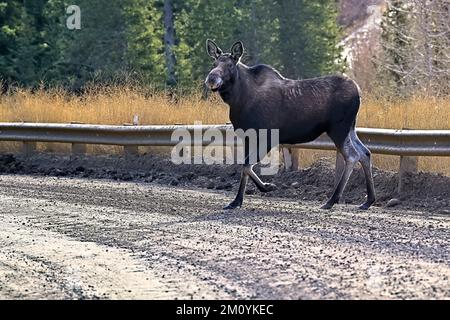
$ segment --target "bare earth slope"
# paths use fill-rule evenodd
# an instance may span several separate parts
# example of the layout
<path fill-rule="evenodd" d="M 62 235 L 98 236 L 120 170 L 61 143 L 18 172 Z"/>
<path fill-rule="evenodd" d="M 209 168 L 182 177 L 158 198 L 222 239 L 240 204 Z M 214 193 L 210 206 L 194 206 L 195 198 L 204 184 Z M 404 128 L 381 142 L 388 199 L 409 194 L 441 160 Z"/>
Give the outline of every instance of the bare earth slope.
<path fill-rule="evenodd" d="M 11 155 L 0 155 L 0 174 L 18 174 L 49 175 L 53 176 L 110 179 L 122 181 L 139 181 L 149 183 L 219 190 L 230 190 L 237 191 L 241 167 L 234 165 L 176 165 L 172 163 L 169 156 L 143 155 L 126 159 L 120 156 L 76 156 L 52 154 L 37 154 L 28 158 Z M 274 183 L 278 186 L 278 190 L 264 194 L 260 194 L 252 183 L 248 184 L 247 194 L 258 194 L 265 197 L 280 197 L 300 201 L 307 200 L 320 201 L 324 202 L 332 192 L 334 181 L 334 165 L 322 159 L 311 167 L 294 172 L 280 172 L 274 176 L 262 176 L 262 180 Z M 405 178 L 404 192 L 400 197 L 403 201 L 396 207 L 441 214 L 450 214 L 450 177 L 429 173 L 419 173 L 410 175 Z M 398 197 L 396 193 L 398 182 L 398 177 L 397 173 L 379 170 L 374 168 L 374 180 L 378 200 L 374 205 L 384 207 L 391 198 Z M 356 205 L 362 203 L 366 194 L 365 180 L 363 170 L 358 167 L 351 176 L 343 196 L 342 202 Z M 231 201 L 232 194 L 226 201 Z"/>

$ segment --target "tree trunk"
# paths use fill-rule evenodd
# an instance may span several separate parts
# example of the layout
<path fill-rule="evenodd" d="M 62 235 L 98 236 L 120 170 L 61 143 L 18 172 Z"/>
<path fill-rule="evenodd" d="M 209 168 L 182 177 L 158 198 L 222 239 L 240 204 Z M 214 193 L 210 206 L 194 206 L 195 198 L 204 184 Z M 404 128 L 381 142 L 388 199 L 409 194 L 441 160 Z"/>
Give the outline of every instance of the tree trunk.
<path fill-rule="evenodd" d="M 255 26 L 253 29 L 253 53 L 252 51 L 253 57 L 253 63 L 255 64 L 259 64 L 260 62 L 259 41 L 258 28 L 256 27 L 258 23 L 258 21 L 256 15 L 256 5 L 254 1 L 252 1 L 251 8 L 251 19 L 253 26 Z"/>
<path fill-rule="evenodd" d="M 175 32 L 174 25 L 173 4 L 172 0 L 164 0 L 164 24 L 165 32 L 164 37 L 165 53 L 167 72 L 167 85 L 172 86 L 176 85 L 175 68 L 175 62 L 176 64 L 175 56 L 173 52 L 173 48 L 175 44 Z"/>

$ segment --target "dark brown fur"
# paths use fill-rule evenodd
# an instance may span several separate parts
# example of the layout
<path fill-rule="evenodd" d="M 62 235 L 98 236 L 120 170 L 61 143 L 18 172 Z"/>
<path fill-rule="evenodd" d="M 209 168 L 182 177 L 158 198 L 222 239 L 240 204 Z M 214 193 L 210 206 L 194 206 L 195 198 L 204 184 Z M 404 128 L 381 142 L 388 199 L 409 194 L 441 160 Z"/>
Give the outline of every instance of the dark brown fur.
<path fill-rule="evenodd" d="M 370 152 L 356 136 L 355 127 L 356 118 L 360 104 L 360 93 L 357 83 L 345 76 L 335 75 L 303 80 L 294 80 L 285 78 L 277 71 L 268 65 L 258 65 L 249 67 L 239 62 L 243 49 L 242 43 L 238 42 L 233 45 L 230 53 L 223 53 L 210 39 L 207 43 L 208 53 L 215 59 L 215 63 L 205 82 L 215 91 L 218 91 L 223 100 L 230 106 L 230 119 L 235 129 L 279 129 L 279 143 L 284 144 L 292 144 L 312 141 L 326 131 L 335 144 L 339 154 L 338 159 L 344 160 L 337 164 L 336 187 L 332 197 L 322 208 L 331 208 L 334 203 L 338 202 L 355 163 L 359 160 L 365 169 L 368 192 L 368 199 L 360 208 L 367 209 L 375 200 L 371 169 Z M 262 192 L 274 189 L 273 185 L 262 183 L 252 170 L 252 163 L 245 163 L 241 181 L 241 187 L 235 200 L 226 208 L 233 208 L 242 204 L 246 181 L 249 175 Z"/>

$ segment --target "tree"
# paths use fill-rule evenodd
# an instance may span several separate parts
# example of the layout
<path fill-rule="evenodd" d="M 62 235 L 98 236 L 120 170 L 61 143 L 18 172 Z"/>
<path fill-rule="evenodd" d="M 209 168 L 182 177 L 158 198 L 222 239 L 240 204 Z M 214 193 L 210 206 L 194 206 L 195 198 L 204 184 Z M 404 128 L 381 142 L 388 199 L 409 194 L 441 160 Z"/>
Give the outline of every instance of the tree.
<path fill-rule="evenodd" d="M 47 41 L 46 32 L 47 19 L 45 15 L 45 8 L 48 0 L 24 1 L 0 2 L 0 16 L 2 21 L 2 25 L 0 33 L 0 69 L 2 81 L 12 82 L 16 82 L 23 85 L 32 86 L 43 76 L 43 72 L 51 62 L 54 54 Z"/>
<path fill-rule="evenodd" d="M 342 49 L 338 44 L 341 38 L 340 30 L 337 24 L 337 10 L 335 1 L 331 0 L 310 1 L 302 0 L 287 0 L 283 1 L 261 0 L 220 1 L 216 0 L 203 1 L 195 0 L 189 0 L 177 19 L 177 33 L 183 50 L 177 50 L 177 62 L 182 61 L 183 68 L 188 63 L 192 72 L 188 74 L 179 69 L 178 73 L 193 79 L 203 79 L 210 68 L 210 60 L 204 52 L 204 44 L 207 37 L 215 40 L 225 51 L 235 40 L 243 40 L 246 49 L 246 53 L 242 60 L 250 64 L 267 63 L 279 68 L 284 75 L 295 78 L 302 78 L 315 76 L 336 71 L 343 71 L 343 65 L 340 55 Z"/>
<path fill-rule="evenodd" d="M 177 54 L 177 59 L 182 61 L 181 65 L 191 64 L 188 69 L 191 73 L 189 74 L 178 68 L 178 72 L 179 77 L 183 83 L 192 83 L 192 80 L 196 80 L 203 79 L 211 65 L 210 59 L 205 53 L 205 42 L 208 37 L 216 41 L 222 46 L 231 46 L 235 38 L 235 32 L 240 20 L 240 15 L 236 4 L 237 0 L 226 1 L 214 0 L 202 1 L 204 0 L 187 0 L 181 8 L 176 25 L 178 30 L 179 42 L 179 48 L 176 50 Z"/>
<path fill-rule="evenodd" d="M 128 63 L 128 69 L 133 71 L 133 76 L 138 75 L 142 81 L 163 87 L 167 80 L 167 70 L 165 58 L 163 15 L 163 4 L 157 0 L 127 0 L 124 8 L 124 12 L 126 23 L 126 29 L 127 49 L 125 58 Z"/>
<path fill-rule="evenodd" d="M 61 85 L 78 91 L 92 81 L 102 84 L 135 81 L 145 84 L 151 83 L 160 87 L 176 85 L 183 87 L 194 87 L 203 80 L 211 66 L 211 60 L 205 53 L 205 41 L 208 37 L 214 40 L 226 51 L 236 40 L 242 40 L 247 48 L 242 62 L 250 64 L 263 63 L 274 65 L 288 76 L 301 78 L 331 72 L 339 69 L 339 31 L 336 24 L 335 3 L 331 0 L 310 1 L 240 0 L 223 1 L 219 0 L 78 0 L 77 4 L 81 10 L 81 30 L 69 30 L 66 26 L 66 8 L 71 4 L 69 0 L 12 0 L 8 2 L 0 2 L 0 17 L 5 21 L 0 32 L 0 69 L 3 78 L 29 86 L 36 86 L 42 81 L 49 85 Z"/>
<path fill-rule="evenodd" d="M 400 93 L 403 81 L 405 80 L 403 76 L 407 73 L 407 69 L 409 68 L 410 54 L 413 39 L 408 34 L 407 29 L 411 27 L 410 8 L 404 5 L 403 0 L 395 0 L 390 2 L 388 8 L 385 13 L 381 24 L 382 30 L 381 40 L 383 49 L 383 55 L 378 65 L 378 71 L 381 76 L 383 91 L 389 90 L 391 95 Z"/>
<path fill-rule="evenodd" d="M 342 48 L 338 45 L 341 38 L 341 31 L 336 22 L 337 16 L 337 10 L 335 1 L 325 0 L 316 1 L 298 0 L 286 0 L 278 2 L 279 36 L 279 46 L 278 48 L 282 67 L 282 71 L 286 76 L 294 78 L 306 78 L 343 70 L 343 63 L 340 55 Z"/>
<path fill-rule="evenodd" d="M 279 43 L 279 19 L 276 13 L 273 9 L 277 6 L 277 1 L 265 0 L 246 0 L 241 2 L 239 6 L 241 11 L 241 20 L 236 31 L 236 39 L 242 40 L 246 47 L 246 52 L 245 61 L 251 64 L 255 64 L 264 63 L 273 65 L 277 67 L 281 66 L 277 50 Z"/>
<path fill-rule="evenodd" d="M 429 1 L 413 0 L 409 1 L 403 0 L 389 1 L 389 7 L 383 18 L 382 27 L 382 42 L 383 52 L 381 58 L 376 61 L 378 72 L 378 81 L 384 92 L 388 92 L 393 95 L 406 96 L 419 93 L 434 95 L 450 95 L 450 57 L 447 52 L 450 45 L 450 30 L 449 26 L 450 16 L 450 2 L 434 0 Z"/>
<path fill-rule="evenodd" d="M 16 64 L 17 59 L 16 55 L 19 47 L 19 40 L 24 30 L 24 22 L 21 18 L 25 15 L 25 8 L 22 6 L 20 1 L 15 1 L 3 2 L 0 2 L 0 26 L 1 24 L 0 33 L 0 76 L 2 81 L 6 82 L 19 81 L 19 75 Z"/>
<path fill-rule="evenodd" d="M 175 59 L 175 55 L 173 51 L 175 44 L 175 32 L 174 19 L 173 0 L 164 0 L 164 38 L 165 54 L 167 70 L 167 81 L 166 81 L 169 86 L 173 86 L 176 84 L 175 69 L 176 60 Z"/>

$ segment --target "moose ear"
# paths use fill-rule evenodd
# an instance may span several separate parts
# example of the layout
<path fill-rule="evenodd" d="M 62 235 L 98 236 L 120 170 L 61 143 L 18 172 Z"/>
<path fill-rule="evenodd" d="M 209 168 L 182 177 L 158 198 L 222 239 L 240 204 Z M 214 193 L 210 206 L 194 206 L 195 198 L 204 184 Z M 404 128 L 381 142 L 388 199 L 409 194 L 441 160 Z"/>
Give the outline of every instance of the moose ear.
<path fill-rule="evenodd" d="M 238 41 L 232 45 L 230 52 L 231 50 L 231 55 L 237 62 L 243 54 L 244 52 L 244 47 L 242 42 L 240 41 Z"/>
<path fill-rule="evenodd" d="M 223 53 L 221 49 L 214 43 L 214 41 L 207 39 L 206 43 L 206 47 L 208 55 L 215 59 L 216 59 Z"/>

